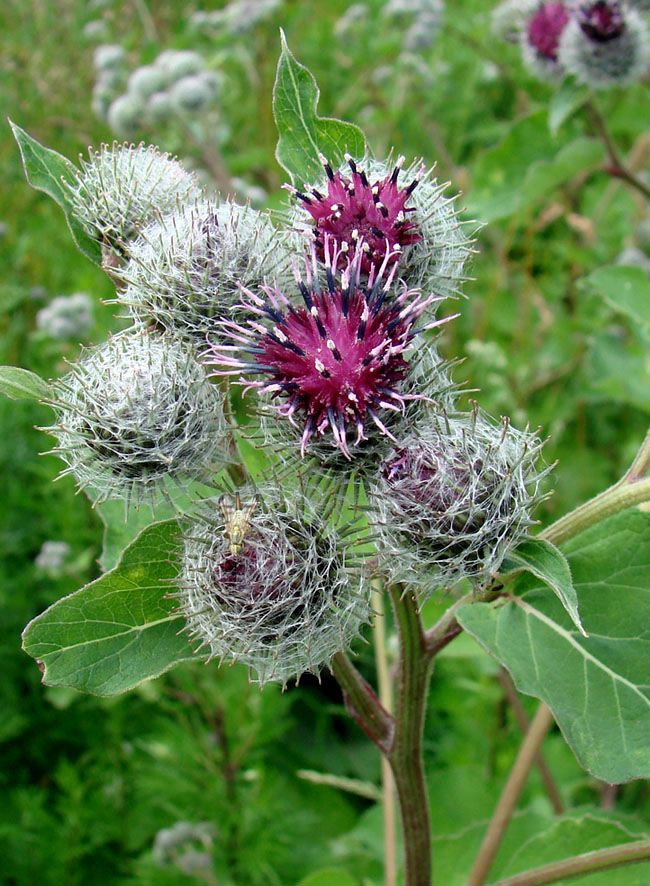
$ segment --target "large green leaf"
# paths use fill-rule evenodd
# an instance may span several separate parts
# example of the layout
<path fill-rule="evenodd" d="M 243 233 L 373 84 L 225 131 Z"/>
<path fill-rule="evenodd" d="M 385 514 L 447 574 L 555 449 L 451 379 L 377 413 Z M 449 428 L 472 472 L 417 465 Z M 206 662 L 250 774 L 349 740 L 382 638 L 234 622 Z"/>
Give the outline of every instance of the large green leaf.
<path fill-rule="evenodd" d="M 650 329 L 650 280 L 646 271 L 640 268 L 622 265 L 603 267 L 593 272 L 586 278 L 598 291 L 612 307 L 624 314 L 647 331 Z"/>
<path fill-rule="evenodd" d="M 522 571 L 528 571 L 547 584 L 555 593 L 574 623 L 582 634 L 586 636 L 578 613 L 578 601 L 568 562 L 562 553 L 556 546 L 541 538 L 531 538 L 525 540 L 507 554 L 499 572 L 504 575 Z"/>
<path fill-rule="evenodd" d="M 118 565 L 102 577 L 53 605 L 29 624 L 23 634 L 23 649 L 38 661 L 43 670 L 43 682 L 48 685 L 63 686 L 102 696 L 120 694 L 153 677 L 158 676 L 177 664 L 195 658 L 186 634 L 181 632 L 186 622 L 175 611 L 176 603 L 168 598 L 179 570 L 173 556 L 179 540 L 179 528 L 176 521 L 171 520 L 147 527 L 127 549 Z"/>
<path fill-rule="evenodd" d="M 31 186 L 46 193 L 54 199 L 62 208 L 75 243 L 81 252 L 95 264 L 101 265 L 101 248 L 98 242 L 89 236 L 73 213 L 69 195 L 63 181 L 74 184 L 76 180 L 77 170 L 73 163 L 57 152 L 43 146 L 18 126 L 10 121 L 13 133 L 19 147 L 27 180 Z"/>
<path fill-rule="evenodd" d="M 0 366 L 0 392 L 12 399 L 28 399 L 43 400 L 48 398 L 51 393 L 49 385 L 34 372 L 19 367 L 9 366 Z"/>
<path fill-rule="evenodd" d="M 505 863 L 498 867 L 498 878 L 510 877 L 531 869 L 586 853 L 622 845 L 645 838 L 649 835 L 640 822 L 594 810 L 593 812 L 578 814 L 574 813 L 555 820 L 519 846 Z M 580 877 L 580 886 L 610 886 L 614 882 L 619 886 L 646 886 L 650 880 L 650 861 L 619 868 L 613 873 L 611 869 Z"/>
<path fill-rule="evenodd" d="M 548 123 L 551 133 L 555 135 L 565 120 L 584 104 L 590 92 L 589 87 L 578 83 L 571 78 L 566 78 L 552 96 L 549 104 L 548 115 Z"/>
<path fill-rule="evenodd" d="M 309 70 L 297 61 L 287 46 L 285 35 L 281 32 L 282 48 L 279 60 L 273 94 L 273 109 L 279 136 L 276 152 L 276 157 L 281 166 L 289 173 L 294 183 L 314 182 L 322 178 L 323 168 L 318 156 L 321 152 L 332 165 L 340 165 L 346 151 L 356 157 L 364 156 L 366 145 L 365 138 L 360 128 L 354 125 L 337 119 L 319 117 L 316 112 L 320 92 L 315 79 Z"/>
<path fill-rule="evenodd" d="M 457 620 L 509 670 L 519 690 L 542 699 L 550 707 L 566 739 L 585 769 L 607 782 L 618 783 L 650 775 L 650 630 L 650 514 L 632 509 L 609 518 L 562 546 L 570 565 L 588 638 L 579 636 L 555 595 L 526 574 L 516 580 L 512 590 L 523 595 L 489 603 L 470 604 L 458 610 Z"/>
<path fill-rule="evenodd" d="M 626 816 L 604 813 L 599 810 L 575 812 L 559 818 L 545 819 L 531 809 L 513 816 L 489 876 L 489 883 L 553 862 L 594 850 L 622 844 L 642 839 L 644 835 L 641 823 Z M 478 821 L 457 833 L 433 837 L 433 847 L 437 880 L 449 886 L 466 886 L 473 863 L 485 833 L 487 821 Z M 579 880 L 580 886 L 609 886 L 614 882 L 619 886 L 647 886 L 650 864 L 641 864 L 617 869 L 615 882 L 611 870 L 585 876 Z M 562 883 L 574 882 L 562 879 Z"/>

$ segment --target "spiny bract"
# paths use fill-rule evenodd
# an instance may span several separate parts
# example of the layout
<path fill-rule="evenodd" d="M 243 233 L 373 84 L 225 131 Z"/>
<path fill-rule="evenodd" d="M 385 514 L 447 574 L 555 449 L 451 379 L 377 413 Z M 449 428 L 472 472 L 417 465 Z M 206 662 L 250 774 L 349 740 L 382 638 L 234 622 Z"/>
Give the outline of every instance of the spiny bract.
<path fill-rule="evenodd" d="M 285 495 L 277 486 L 239 490 L 243 508 L 257 495 L 259 503 L 252 513 L 237 554 L 232 552 L 230 539 L 217 502 L 205 502 L 204 515 L 187 528 L 177 600 L 191 638 L 208 651 L 209 658 L 242 662 L 249 667 L 252 679 L 262 684 L 272 680 L 284 684 L 306 672 L 318 674 L 337 652 L 346 650 L 370 617 L 369 587 L 364 581 L 355 552 L 354 535 L 328 525 L 324 510 L 297 492 Z"/>

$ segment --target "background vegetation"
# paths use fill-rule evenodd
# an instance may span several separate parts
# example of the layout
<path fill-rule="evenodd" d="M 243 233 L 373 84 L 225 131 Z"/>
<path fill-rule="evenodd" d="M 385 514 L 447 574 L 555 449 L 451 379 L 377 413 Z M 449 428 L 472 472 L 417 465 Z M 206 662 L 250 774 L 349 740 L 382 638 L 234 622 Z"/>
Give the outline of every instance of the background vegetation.
<path fill-rule="evenodd" d="M 547 523 L 617 479 L 633 457 L 649 421 L 647 331 L 604 299 L 593 272 L 618 261 L 623 250 L 650 245 L 647 201 L 603 170 L 605 155 L 588 116 L 570 115 L 553 135 L 548 123 L 553 90 L 529 77 L 515 48 L 491 38 L 489 0 L 455 0 L 431 46 L 404 50 L 405 20 L 387 17 L 379 0 L 368 0 L 355 18 L 346 2 L 279 2 L 266 19 L 240 30 L 196 27 L 195 4 L 9 0 L 0 9 L 0 108 L 41 142 L 70 157 L 113 136 L 108 124 L 91 112 L 96 39 L 125 46 L 130 70 L 154 60 L 162 49 L 196 49 L 224 76 L 219 105 L 204 125 L 147 127 L 132 133 L 182 155 L 214 175 L 239 177 L 238 189 L 264 188 L 266 205 L 281 206 L 283 173 L 274 160 L 276 136 L 270 105 L 281 25 L 296 56 L 313 71 L 321 87 L 320 112 L 361 123 L 377 156 L 391 149 L 437 163 L 438 177 L 463 190 L 468 217 L 490 223 L 481 232 L 460 319 L 447 327 L 440 347 L 447 356 L 466 358 L 456 373 L 489 412 L 508 414 L 516 425 L 539 425 L 551 436 L 545 457 L 558 460 L 556 491 L 539 517 Z M 379 760 L 372 745 L 345 716 L 335 682 L 307 680 L 285 692 L 248 686 L 245 670 L 188 665 L 119 699 L 101 700 L 41 686 L 38 670 L 20 650 L 20 632 L 31 616 L 99 574 L 102 522 L 67 477 L 52 485 L 60 466 L 35 426 L 49 420 L 44 408 L 1 398 L 0 403 L 0 641 L 1 845 L 0 884 L 82 884 L 297 884 L 317 869 L 340 868 L 353 884 L 382 882 L 381 812 L 372 794 L 379 781 Z M 47 377 L 60 374 L 78 351 L 77 340 L 54 340 L 37 327 L 36 314 L 55 296 L 87 291 L 94 300 L 94 325 L 83 341 L 98 342 L 124 324 L 102 300 L 112 297 L 110 281 L 76 251 L 56 204 L 28 187 L 8 125 L 0 133 L 1 199 L 0 363 L 17 363 Z M 519 726 L 497 665 L 466 635 L 441 656 L 434 678 L 425 740 L 439 862 L 453 871 L 456 833 L 481 833 L 520 742 Z M 650 830 L 650 795 L 646 782 L 635 782 L 613 791 L 582 772 L 558 731 L 548 738 L 544 751 L 568 810 L 594 803 L 617 813 L 615 828 L 639 834 Z M 642 173 L 648 162 L 650 91 L 645 83 L 599 97 L 601 109 L 629 163 Z M 551 819 L 554 809 L 535 771 L 501 859 Z M 365 783 L 365 796 L 305 780 L 301 769 L 346 776 Z M 58 566 L 44 568 L 35 562 L 44 541 L 66 541 L 70 551 Z M 371 679 L 374 665 L 371 648 L 362 652 L 361 665 Z"/>

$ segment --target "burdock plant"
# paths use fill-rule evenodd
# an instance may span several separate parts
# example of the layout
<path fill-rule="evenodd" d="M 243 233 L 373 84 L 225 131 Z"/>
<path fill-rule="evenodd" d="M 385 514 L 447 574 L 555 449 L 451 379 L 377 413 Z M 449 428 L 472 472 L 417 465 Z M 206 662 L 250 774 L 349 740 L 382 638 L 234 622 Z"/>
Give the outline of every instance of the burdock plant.
<path fill-rule="evenodd" d="M 644 629 L 631 571 L 615 596 L 626 563 L 650 538 L 648 515 L 628 508 L 650 498 L 650 437 L 621 482 L 538 533 L 534 507 L 547 490 L 540 438 L 479 410 L 463 411 L 451 361 L 440 357 L 437 340 L 460 302 L 449 308 L 443 298 L 460 290 L 471 243 L 459 211 L 420 161 L 405 169 L 403 158 L 376 161 L 357 126 L 316 116 L 317 84 L 283 44 L 273 105 L 280 133 L 277 156 L 291 177 L 292 207 L 272 221 L 232 202 L 198 199 L 192 177 L 154 148 L 119 146 L 93 154 L 80 173 L 16 128 L 29 176 L 61 202 L 79 244 L 98 261 L 97 238 L 120 252 L 126 289 L 118 295 L 133 310 L 134 326 L 105 344 L 85 351 L 64 377 L 49 384 L 22 369 L 3 368 L 0 383 L 11 396 L 34 396 L 54 408 L 56 451 L 92 500 L 158 498 L 170 478 L 183 485 L 200 478 L 208 487 L 191 499 L 174 499 L 172 518 L 147 526 L 135 537 L 114 569 L 37 617 L 24 632 L 24 649 L 40 661 L 45 683 L 106 695 L 122 692 L 191 658 L 244 663 L 254 681 L 286 683 L 330 669 L 341 685 L 347 710 L 388 761 L 401 811 L 405 886 L 431 886 L 431 836 L 421 738 L 433 658 L 464 630 L 477 637 L 513 676 L 519 688 L 543 701 L 467 882 L 483 884 L 528 771 L 554 716 L 584 766 L 610 784 L 648 773 L 647 671 L 639 663 Z M 390 601 L 398 648 L 392 690 L 382 641 L 378 642 L 380 698 L 348 656 L 352 645 L 382 606 L 381 589 Z M 529 33 L 542 55 L 552 59 L 564 14 L 559 4 L 543 4 Z M 384 774 L 387 883 L 395 883 L 391 779 Z M 622 863 L 615 846 L 598 862 L 584 856 L 558 863 L 557 876 Z M 649 857 L 646 842 L 626 851 L 625 859 Z M 249 392 L 245 410 L 230 382 Z M 533 872 L 516 882 L 551 882 Z M 583 594 L 580 613 L 571 569 Z"/>

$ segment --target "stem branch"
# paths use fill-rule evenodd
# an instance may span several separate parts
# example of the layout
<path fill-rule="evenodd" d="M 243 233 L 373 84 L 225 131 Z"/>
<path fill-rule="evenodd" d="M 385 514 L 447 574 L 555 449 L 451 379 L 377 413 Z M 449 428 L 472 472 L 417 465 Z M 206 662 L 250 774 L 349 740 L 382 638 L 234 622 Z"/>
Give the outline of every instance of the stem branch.
<path fill-rule="evenodd" d="M 382 705 L 373 689 L 358 672 L 345 653 L 339 651 L 333 658 L 331 666 L 332 671 L 343 691 L 346 708 L 352 717 L 368 736 L 379 748 L 384 753 L 388 753 L 392 745 L 395 728 L 394 720 Z"/>
<path fill-rule="evenodd" d="M 642 840 L 586 853 L 556 862 L 495 882 L 492 886 L 542 886 L 589 873 L 641 862 L 650 859 L 650 840 Z"/>
<path fill-rule="evenodd" d="M 511 817 L 515 809 L 524 786 L 545 737 L 553 722 L 553 716 L 550 710 L 545 704 L 541 703 L 529 728 L 487 830 L 468 881 L 468 886 L 483 886 L 497 853 Z"/>
<path fill-rule="evenodd" d="M 604 118 L 594 101 L 589 99 L 583 104 L 599 137 L 607 150 L 610 165 L 608 170 L 610 174 L 625 181 L 650 200 L 650 188 L 626 166 Z"/>
<path fill-rule="evenodd" d="M 623 479 L 605 491 L 558 520 L 553 524 L 540 533 L 539 537 L 544 538 L 558 545 L 603 520 L 627 508 L 650 500 L 650 478 L 628 480 L 626 475 Z"/>

